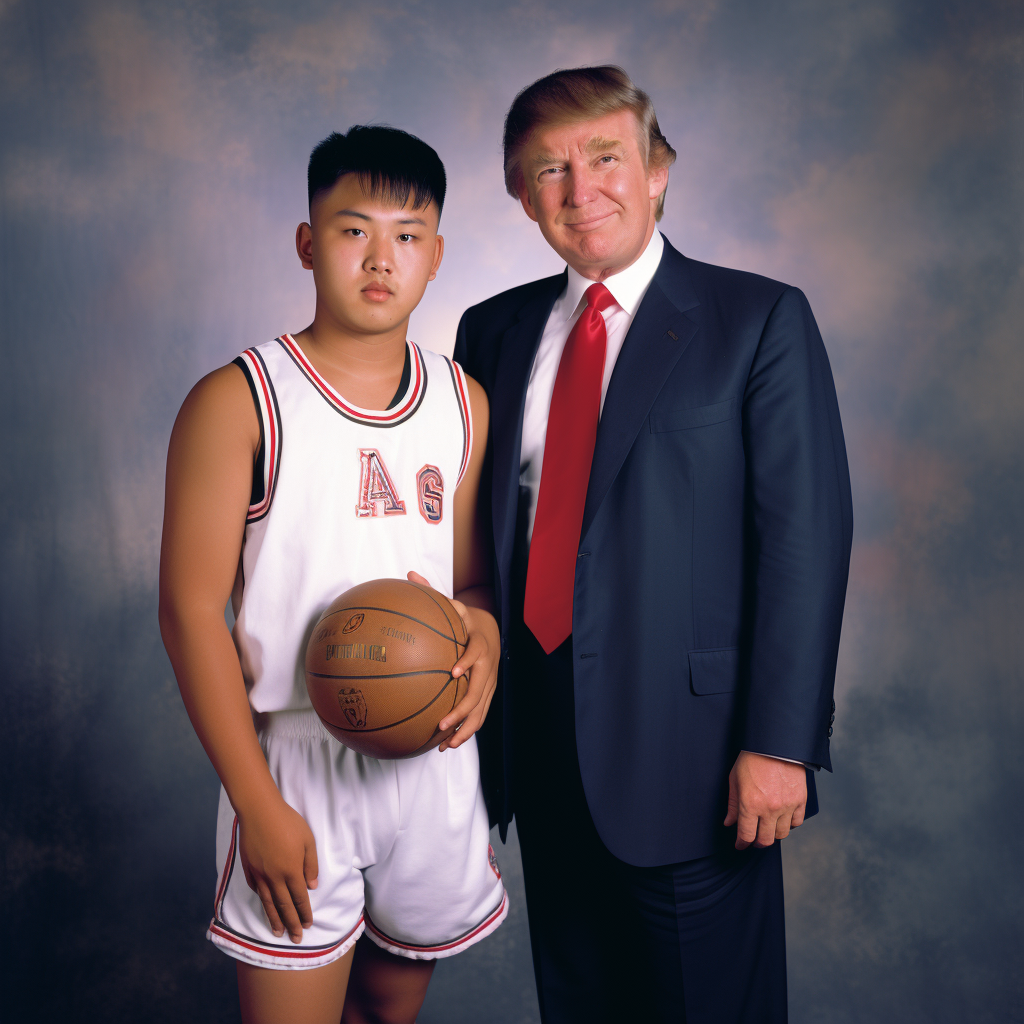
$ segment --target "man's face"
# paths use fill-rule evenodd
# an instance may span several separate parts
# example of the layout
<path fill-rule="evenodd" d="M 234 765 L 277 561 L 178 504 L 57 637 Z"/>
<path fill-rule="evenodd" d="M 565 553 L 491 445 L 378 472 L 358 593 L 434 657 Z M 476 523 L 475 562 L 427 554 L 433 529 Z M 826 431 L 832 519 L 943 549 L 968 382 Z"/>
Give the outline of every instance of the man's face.
<path fill-rule="evenodd" d="M 545 239 L 569 265 L 591 280 L 599 280 L 631 264 L 642 252 L 655 230 L 655 201 L 667 184 L 668 168 L 647 169 L 639 145 L 637 120 L 632 111 L 624 110 L 592 120 L 539 129 L 529 141 L 520 160 L 525 185 L 519 196 L 527 215 L 538 224 Z"/>
<path fill-rule="evenodd" d="M 389 332 L 406 320 L 421 299 L 428 282 L 435 277 L 443 252 L 443 238 L 437 234 L 439 213 L 435 203 L 416 209 L 411 195 L 403 208 L 388 204 L 367 195 L 356 174 L 346 174 L 331 189 L 314 199 L 310 224 L 299 225 L 295 242 L 304 267 L 312 270 L 316 284 L 318 317 L 326 316 L 336 328 L 353 335 L 374 335 Z"/>

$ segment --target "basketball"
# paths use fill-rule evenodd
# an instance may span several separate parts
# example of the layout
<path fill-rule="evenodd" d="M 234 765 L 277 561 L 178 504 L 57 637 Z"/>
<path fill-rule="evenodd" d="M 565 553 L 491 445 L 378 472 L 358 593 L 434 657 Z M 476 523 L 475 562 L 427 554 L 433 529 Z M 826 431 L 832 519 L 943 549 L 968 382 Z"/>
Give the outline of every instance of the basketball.
<path fill-rule="evenodd" d="M 454 680 L 450 672 L 466 648 L 467 635 L 460 615 L 448 599 L 436 591 L 406 580 L 382 579 L 360 584 L 338 597 L 320 616 L 307 646 L 305 665 L 306 684 L 311 703 L 327 730 L 344 745 L 360 753 L 384 760 L 411 757 L 434 748 L 455 731 L 439 732 L 438 723 L 463 698 L 468 686 L 465 674 Z"/>

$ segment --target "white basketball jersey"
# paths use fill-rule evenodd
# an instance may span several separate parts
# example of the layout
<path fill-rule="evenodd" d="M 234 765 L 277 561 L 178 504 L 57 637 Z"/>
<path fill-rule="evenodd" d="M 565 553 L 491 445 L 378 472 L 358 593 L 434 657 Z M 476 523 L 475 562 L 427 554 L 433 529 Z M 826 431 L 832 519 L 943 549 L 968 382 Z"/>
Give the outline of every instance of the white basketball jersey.
<path fill-rule="evenodd" d="M 453 498 L 469 461 L 473 440 L 466 380 L 460 367 L 445 357 L 407 342 L 407 387 L 392 408 L 384 411 L 362 410 L 343 399 L 317 372 L 294 340 L 288 334 L 244 352 L 235 362 L 247 376 L 260 419 L 262 443 L 254 472 L 254 495 L 248 514 L 241 560 L 241 597 L 233 633 L 252 707 L 260 713 L 310 707 L 303 678 L 306 643 L 320 614 L 336 597 L 355 585 L 377 578 L 404 578 L 413 569 L 449 598 L 453 595 Z"/>

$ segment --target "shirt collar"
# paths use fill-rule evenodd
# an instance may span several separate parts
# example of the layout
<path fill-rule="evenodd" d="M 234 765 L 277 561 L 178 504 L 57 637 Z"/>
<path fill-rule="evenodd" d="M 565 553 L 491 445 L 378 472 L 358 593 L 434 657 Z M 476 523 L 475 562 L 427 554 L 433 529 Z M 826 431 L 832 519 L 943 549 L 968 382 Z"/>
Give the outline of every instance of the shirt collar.
<path fill-rule="evenodd" d="M 634 316 L 660 263 L 664 248 L 664 239 L 656 228 L 651 239 L 642 254 L 630 265 L 620 272 L 609 277 L 602 282 L 608 289 L 617 303 L 630 317 Z M 567 321 L 577 312 L 586 291 L 594 282 L 584 277 L 568 266 L 568 280 L 561 304 Z"/>

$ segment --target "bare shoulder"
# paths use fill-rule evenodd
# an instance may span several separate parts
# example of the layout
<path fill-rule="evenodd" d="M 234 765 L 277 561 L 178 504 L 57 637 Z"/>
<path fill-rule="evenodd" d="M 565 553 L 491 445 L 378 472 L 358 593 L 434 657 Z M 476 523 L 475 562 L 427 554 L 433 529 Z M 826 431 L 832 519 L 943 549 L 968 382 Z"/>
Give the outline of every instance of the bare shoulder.
<path fill-rule="evenodd" d="M 213 371 L 202 378 L 191 390 L 182 405 L 175 423 L 172 435 L 172 447 L 182 443 L 187 447 L 230 447 L 243 446 L 254 454 L 259 443 L 260 435 L 259 421 L 248 384 L 242 371 L 236 364 L 229 364 Z"/>
<path fill-rule="evenodd" d="M 486 431 L 489 419 L 489 402 L 484 388 L 472 377 L 465 374 L 469 400 L 475 431 Z"/>

